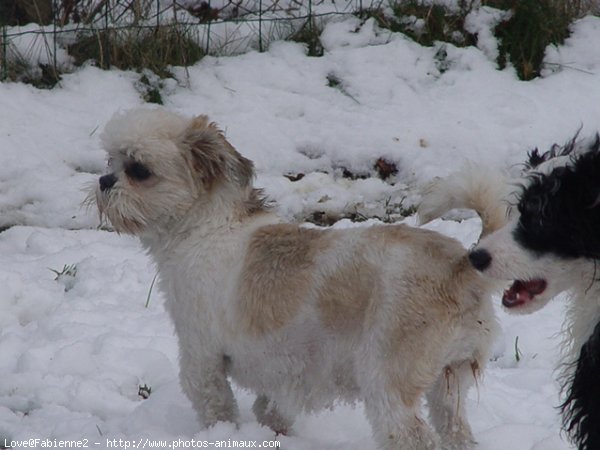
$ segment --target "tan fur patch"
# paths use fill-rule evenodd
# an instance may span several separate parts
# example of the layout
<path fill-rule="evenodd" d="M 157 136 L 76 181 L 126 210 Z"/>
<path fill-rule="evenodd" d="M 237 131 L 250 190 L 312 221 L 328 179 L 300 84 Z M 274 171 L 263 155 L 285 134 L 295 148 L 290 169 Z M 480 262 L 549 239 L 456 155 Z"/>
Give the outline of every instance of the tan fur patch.
<path fill-rule="evenodd" d="M 244 263 L 244 267 L 239 288 L 241 316 L 252 334 L 261 335 L 278 329 L 292 320 L 300 310 L 303 304 L 310 295 L 315 283 L 314 267 L 316 254 L 328 246 L 330 238 L 327 231 L 300 228 L 290 224 L 264 226 L 254 233 L 249 244 Z"/>
<path fill-rule="evenodd" d="M 411 228 L 403 225 L 374 227 L 370 229 L 371 241 L 383 246 L 402 245 L 412 259 L 407 261 L 402 271 L 402 276 L 395 280 L 391 289 L 399 294 L 398 303 L 388 309 L 385 319 L 389 327 L 386 332 L 385 354 L 389 356 L 389 366 L 384 369 L 388 374 L 388 389 L 399 394 L 406 406 L 414 406 L 426 388 L 434 381 L 442 367 L 448 340 L 452 338 L 453 329 L 452 324 L 457 322 L 459 317 L 472 300 L 463 298 L 468 294 L 464 291 L 465 277 L 478 276 L 468 263 L 464 249 L 457 241 L 427 230 Z M 415 357 L 409 365 L 403 360 L 402 355 L 419 355 L 428 354 L 427 358 Z"/>
<path fill-rule="evenodd" d="M 438 233 L 428 230 L 415 228 L 399 224 L 401 225 L 383 226 L 377 226 L 367 229 L 371 237 L 382 242 L 386 245 L 398 245 L 396 244 L 408 245 L 413 248 L 417 248 L 420 254 L 429 259 L 447 258 L 450 255 L 454 257 L 458 254 L 464 253 L 462 247 L 453 239 L 441 237 Z"/>
<path fill-rule="evenodd" d="M 324 325 L 337 331 L 359 332 L 364 324 L 368 311 L 372 306 L 379 293 L 377 288 L 381 285 L 380 278 L 377 268 L 365 261 L 358 255 L 339 270 L 334 272 L 324 280 L 319 290 L 317 303 Z"/>
<path fill-rule="evenodd" d="M 413 228 L 403 225 L 373 227 L 370 229 L 372 238 L 382 242 L 384 246 L 400 244 L 412 250 L 413 260 L 411 265 L 417 269 L 413 274 L 411 270 L 405 270 L 406 278 L 403 283 L 409 290 L 414 291 L 422 303 L 426 303 L 432 307 L 452 310 L 456 312 L 462 301 L 457 297 L 464 294 L 460 287 L 473 283 L 465 283 L 466 279 L 479 279 L 477 272 L 472 268 L 466 252 L 458 241 L 429 230 Z M 429 267 L 424 272 L 421 267 Z"/>

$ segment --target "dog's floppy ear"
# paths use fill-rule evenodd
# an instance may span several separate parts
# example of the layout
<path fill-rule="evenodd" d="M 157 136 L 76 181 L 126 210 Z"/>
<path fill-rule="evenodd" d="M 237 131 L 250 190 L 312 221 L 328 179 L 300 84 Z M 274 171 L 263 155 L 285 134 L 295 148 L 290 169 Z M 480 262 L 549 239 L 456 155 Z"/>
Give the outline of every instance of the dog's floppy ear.
<path fill-rule="evenodd" d="M 253 163 L 238 153 L 235 149 L 225 138 L 222 132 L 215 123 L 209 122 L 208 117 L 202 115 L 193 118 L 184 133 L 183 140 L 184 145 L 190 153 L 192 168 L 198 175 L 205 188 L 209 188 L 220 181 L 228 181 L 240 188 L 245 188 L 251 184 L 254 173 Z"/>

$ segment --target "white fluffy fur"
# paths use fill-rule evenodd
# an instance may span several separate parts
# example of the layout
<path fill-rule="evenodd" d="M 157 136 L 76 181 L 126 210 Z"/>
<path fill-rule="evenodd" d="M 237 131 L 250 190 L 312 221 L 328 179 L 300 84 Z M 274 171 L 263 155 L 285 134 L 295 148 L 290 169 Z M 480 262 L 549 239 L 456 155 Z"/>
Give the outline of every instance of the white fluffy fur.
<path fill-rule="evenodd" d="M 482 218 L 482 237 L 503 226 L 506 222 L 508 211 L 508 204 L 507 199 L 511 196 L 509 186 L 506 178 L 496 170 L 467 163 L 461 170 L 444 179 L 438 179 L 429 184 L 424 190 L 424 197 L 418 209 L 419 223 L 426 223 L 441 216 L 452 209 L 470 209 L 476 211 Z"/>
<path fill-rule="evenodd" d="M 336 400 L 363 401 L 378 448 L 387 450 L 470 449 L 474 441 L 464 412 L 466 392 L 486 363 L 490 343 L 496 328 L 489 297 L 490 283 L 470 267 L 465 249 L 456 241 L 433 232 L 398 225 L 342 230 L 307 229 L 284 223 L 261 206 L 247 176 L 253 165 L 236 153 L 217 128 L 202 117 L 190 119 L 160 110 L 135 110 L 117 116 L 107 126 L 102 139 L 111 161 L 111 177 L 93 193 L 99 209 L 119 231 L 137 234 L 158 265 L 161 286 L 179 339 L 181 384 L 205 427 L 220 421 L 238 421 L 238 411 L 228 377 L 258 395 L 253 409 L 259 421 L 278 432 L 290 432 L 295 415 L 333 405 Z M 483 213 L 485 226 L 491 231 L 498 226 L 498 217 L 483 196 L 471 205 Z M 126 171 L 140 161 L 152 176 L 137 178 Z M 422 396 L 428 399 L 432 429 L 420 416 Z"/>

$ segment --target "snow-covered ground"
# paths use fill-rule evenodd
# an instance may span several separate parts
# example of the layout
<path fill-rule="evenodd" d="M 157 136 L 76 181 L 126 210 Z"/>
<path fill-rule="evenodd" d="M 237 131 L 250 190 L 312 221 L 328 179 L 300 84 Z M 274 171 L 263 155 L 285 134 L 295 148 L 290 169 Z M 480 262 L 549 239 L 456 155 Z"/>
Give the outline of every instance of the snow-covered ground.
<path fill-rule="evenodd" d="M 519 81 L 512 69 L 496 71 L 493 40 L 488 30 L 495 14 L 483 8 L 470 25 L 481 32 L 480 48 L 424 48 L 403 37 L 351 19 L 329 23 L 322 38 L 327 53 L 319 59 L 305 56 L 302 44 L 274 43 L 266 54 L 253 52 L 234 57 L 206 58 L 187 71 L 175 69 L 178 79 L 167 82 L 163 94 L 167 108 L 186 114 L 206 114 L 219 123 L 238 150 L 257 163 L 257 182 L 278 204 L 279 213 L 291 219 L 302 219 L 317 211 L 340 215 L 354 211 L 386 215 L 391 204 L 408 208 L 418 199 L 420 186 L 437 176 L 448 175 L 469 160 L 517 174 L 528 150 L 566 141 L 580 128 L 582 137 L 600 130 L 600 19 L 589 17 L 575 23 L 572 37 L 560 48 L 547 50 L 545 77 L 528 82 Z M 241 412 L 241 427 L 220 424 L 209 430 L 200 430 L 190 404 L 178 386 L 176 337 L 164 309 L 164 298 L 152 285 L 155 269 L 134 238 L 99 229 L 96 213 L 81 207 L 87 189 L 105 169 L 105 156 L 99 145 L 99 131 L 114 112 L 142 104 L 134 73 L 99 70 L 91 66 L 64 77 L 60 87 L 47 91 L 20 84 L 0 83 L 0 229 L 0 346 L 0 439 L 88 439 L 89 447 L 108 448 L 107 439 L 273 440 L 270 430 L 259 427 L 250 411 L 252 395 L 236 390 Z M 565 299 L 561 297 L 533 316 L 510 316 L 497 307 L 503 330 L 483 382 L 469 394 L 468 411 L 481 450 L 561 450 L 570 448 L 560 435 L 558 386 L 555 380 Z M 375 449 L 361 406 L 338 405 L 334 410 L 298 418 L 294 436 L 280 437 L 283 448 L 291 450 Z M 460 221 L 438 220 L 428 226 L 471 245 L 480 231 L 477 218 Z M 385 182 L 375 177 L 352 179 L 341 176 L 345 169 L 355 174 L 374 174 L 373 165 L 380 156 L 396 164 L 400 172 Z M 153 390 L 146 400 L 137 394 L 144 384 Z M 284 176 L 306 174 L 296 182 Z"/>

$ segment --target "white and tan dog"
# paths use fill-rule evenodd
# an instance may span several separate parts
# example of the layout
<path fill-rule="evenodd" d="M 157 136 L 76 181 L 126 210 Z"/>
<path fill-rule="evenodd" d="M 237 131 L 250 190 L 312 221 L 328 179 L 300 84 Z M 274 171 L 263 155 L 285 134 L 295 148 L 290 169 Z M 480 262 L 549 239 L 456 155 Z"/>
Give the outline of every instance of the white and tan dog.
<path fill-rule="evenodd" d="M 205 115 L 189 119 L 160 109 L 139 109 L 116 115 L 106 127 L 101 140 L 109 155 L 109 173 L 101 177 L 93 195 L 101 214 L 108 218 L 117 231 L 137 235 L 154 259 L 180 343 L 180 381 L 205 427 L 220 421 L 237 422 L 239 413 L 228 378 L 258 394 L 253 409 L 259 422 L 281 433 L 290 432 L 295 415 L 333 405 L 336 400 L 363 401 L 379 449 L 470 449 L 474 441 L 464 412 L 466 392 L 485 364 L 496 325 L 489 296 L 490 283 L 470 266 L 466 250 L 456 241 L 434 232 L 401 225 L 340 230 L 307 228 L 283 222 L 267 209 L 253 185 L 253 164 L 237 152 Z M 485 218 L 485 230 L 490 232 L 503 225 L 503 217 L 491 209 L 500 203 L 487 193 L 474 199 L 473 206 Z M 421 398 L 427 399 L 433 431 L 420 416 Z"/>

